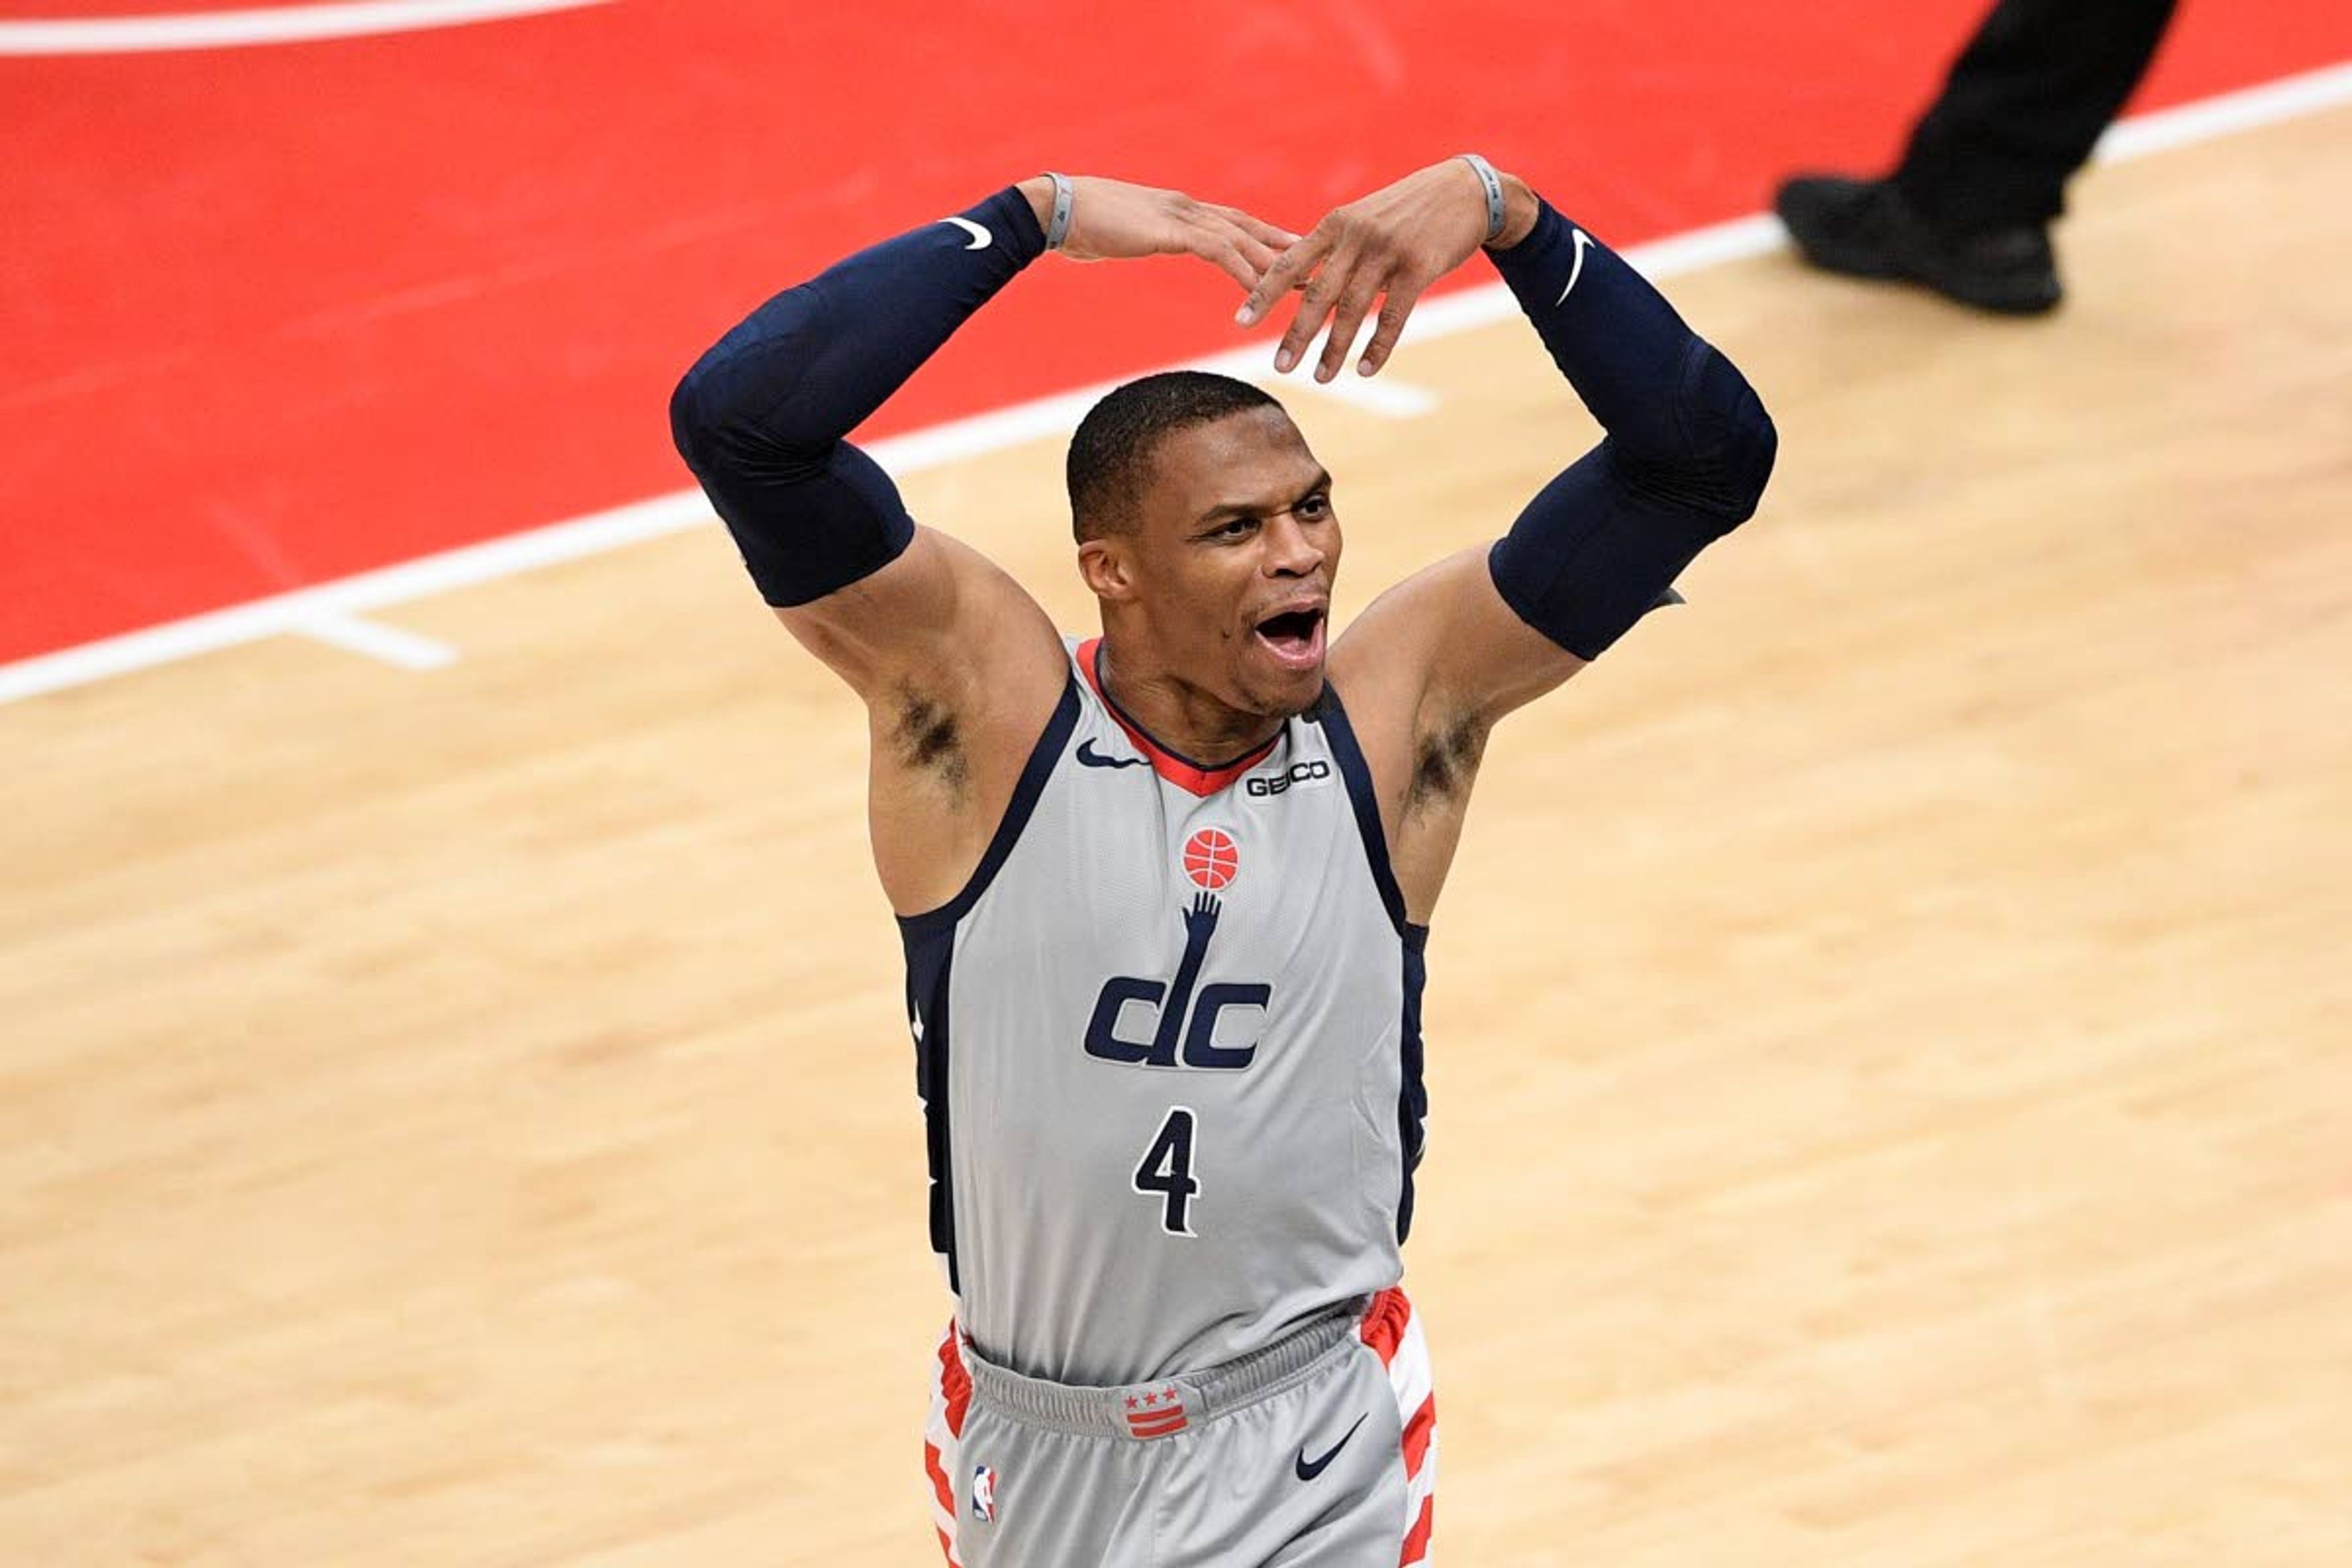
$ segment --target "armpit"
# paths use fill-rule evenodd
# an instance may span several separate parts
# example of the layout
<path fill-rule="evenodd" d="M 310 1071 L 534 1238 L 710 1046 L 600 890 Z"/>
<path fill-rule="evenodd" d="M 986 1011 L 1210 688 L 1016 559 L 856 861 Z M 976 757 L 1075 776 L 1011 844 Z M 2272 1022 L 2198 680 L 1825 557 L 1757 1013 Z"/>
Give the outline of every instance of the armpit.
<path fill-rule="evenodd" d="M 959 801 L 966 795 L 970 784 L 970 763 L 965 742 L 956 714 L 947 705 L 908 685 L 899 688 L 889 740 L 895 755 L 908 772 L 931 774 Z"/>
<path fill-rule="evenodd" d="M 1458 805 L 1474 782 L 1489 732 L 1488 723 L 1475 717 L 1465 717 L 1417 736 L 1413 772 L 1405 804 L 1408 816 Z"/>

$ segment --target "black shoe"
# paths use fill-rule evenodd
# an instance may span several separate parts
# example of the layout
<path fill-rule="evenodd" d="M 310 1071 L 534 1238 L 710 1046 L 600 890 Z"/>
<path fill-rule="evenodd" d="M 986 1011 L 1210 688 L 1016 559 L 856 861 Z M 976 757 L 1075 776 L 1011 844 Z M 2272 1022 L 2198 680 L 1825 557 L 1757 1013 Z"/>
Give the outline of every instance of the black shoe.
<path fill-rule="evenodd" d="M 2059 303 L 2063 293 L 2046 227 L 2034 224 L 1953 236 L 1941 233 L 1920 217 L 1891 183 L 1810 174 L 1788 180 L 1776 194 L 1775 209 L 1805 258 L 1817 267 L 1856 277 L 1917 281 L 1962 304 L 2001 313 L 2033 314 L 2048 311 Z"/>

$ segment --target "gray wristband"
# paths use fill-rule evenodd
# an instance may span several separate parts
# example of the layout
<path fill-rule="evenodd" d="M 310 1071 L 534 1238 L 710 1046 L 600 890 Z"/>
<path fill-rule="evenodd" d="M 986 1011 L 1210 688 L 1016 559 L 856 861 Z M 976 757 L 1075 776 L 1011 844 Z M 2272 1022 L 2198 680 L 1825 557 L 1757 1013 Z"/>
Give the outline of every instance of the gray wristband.
<path fill-rule="evenodd" d="M 1047 171 L 1046 177 L 1053 183 L 1054 192 L 1052 214 L 1045 234 L 1045 247 L 1049 250 L 1059 250 L 1066 236 L 1073 214 L 1074 197 L 1072 182 L 1063 174 Z"/>
<path fill-rule="evenodd" d="M 1499 177 L 1489 162 L 1476 153 L 1466 153 L 1457 155 L 1473 169 L 1484 186 L 1487 209 L 1487 226 L 1484 243 L 1491 243 L 1504 229 L 1506 219 L 1505 198 Z"/>

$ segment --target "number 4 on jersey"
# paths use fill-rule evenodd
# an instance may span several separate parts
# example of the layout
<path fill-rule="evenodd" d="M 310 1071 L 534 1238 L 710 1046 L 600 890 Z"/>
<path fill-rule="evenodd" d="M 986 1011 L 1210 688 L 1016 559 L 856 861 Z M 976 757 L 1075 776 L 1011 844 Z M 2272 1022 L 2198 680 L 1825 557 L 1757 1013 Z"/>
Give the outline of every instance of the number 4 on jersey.
<path fill-rule="evenodd" d="M 1194 1236 L 1189 1225 L 1189 1205 L 1200 1190 L 1200 1183 L 1192 1175 L 1194 1152 L 1195 1114 L 1186 1107 L 1171 1108 L 1133 1175 L 1132 1186 L 1140 1194 L 1164 1196 L 1162 1228 L 1171 1235 Z"/>

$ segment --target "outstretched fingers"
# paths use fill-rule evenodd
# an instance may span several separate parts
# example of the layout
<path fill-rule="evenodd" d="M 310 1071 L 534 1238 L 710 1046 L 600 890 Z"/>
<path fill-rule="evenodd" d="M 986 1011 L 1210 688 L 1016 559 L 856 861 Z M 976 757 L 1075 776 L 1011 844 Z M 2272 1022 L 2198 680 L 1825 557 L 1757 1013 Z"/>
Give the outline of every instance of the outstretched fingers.
<path fill-rule="evenodd" d="M 1251 272 L 1244 285 L 1245 289 L 1255 289 L 1258 281 L 1279 259 L 1283 252 L 1283 247 L 1271 245 L 1253 234 L 1236 229 L 1232 236 L 1232 244 L 1250 263 Z"/>
<path fill-rule="evenodd" d="M 1242 222 L 1234 209 L 1204 207 L 1192 231 L 1190 250 L 1225 271 L 1244 291 L 1254 290 L 1280 258 L 1284 247 L 1266 239 L 1261 230 L 1281 234 L 1268 226 Z"/>
<path fill-rule="evenodd" d="M 1386 279 L 1376 268 L 1360 259 L 1339 294 L 1325 347 L 1315 374 L 1318 382 L 1328 383 L 1344 367 L 1345 360 Z"/>
<path fill-rule="evenodd" d="M 1308 236 L 1285 249 L 1249 294 L 1236 318 L 1244 326 L 1259 321 L 1286 290 L 1302 289 L 1300 303 L 1276 351 L 1275 370 L 1285 374 L 1303 362 L 1319 332 L 1328 330 L 1315 373 L 1318 382 L 1328 383 L 1339 373 L 1375 304 L 1386 297 L 1372 340 L 1359 365 L 1361 374 L 1372 374 L 1391 353 L 1406 316 L 1427 282 L 1409 258 L 1378 231 L 1343 209 L 1327 216 Z"/>
<path fill-rule="evenodd" d="M 1243 326 L 1258 322 L 1276 300 L 1311 277 L 1332 244 L 1327 235 L 1311 234 L 1286 248 L 1253 288 L 1235 317 Z"/>
<path fill-rule="evenodd" d="M 1192 244 L 1192 253 L 1214 265 L 1244 289 L 1254 288 L 1264 272 L 1245 250 L 1242 242 L 1228 234 L 1209 231 L 1198 236 Z"/>
<path fill-rule="evenodd" d="M 1391 279 L 1372 339 L 1359 360 L 1359 373 L 1368 377 L 1377 373 L 1393 351 L 1407 319 L 1425 285 L 1404 277 Z"/>
<path fill-rule="evenodd" d="M 1257 217 L 1243 209 L 1230 206 L 1213 206 L 1209 210 L 1228 220 L 1277 254 L 1297 243 L 1301 237 L 1287 229 Z"/>
<path fill-rule="evenodd" d="M 1306 284 L 1297 310 L 1276 352 L 1275 363 L 1276 372 L 1286 374 L 1301 362 L 1322 325 L 1340 301 L 1341 284 L 1350 269 L 1349 258 L 1336 257 L 1327 261 Z"/>

